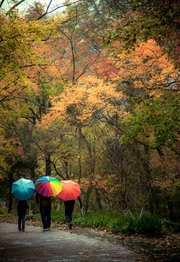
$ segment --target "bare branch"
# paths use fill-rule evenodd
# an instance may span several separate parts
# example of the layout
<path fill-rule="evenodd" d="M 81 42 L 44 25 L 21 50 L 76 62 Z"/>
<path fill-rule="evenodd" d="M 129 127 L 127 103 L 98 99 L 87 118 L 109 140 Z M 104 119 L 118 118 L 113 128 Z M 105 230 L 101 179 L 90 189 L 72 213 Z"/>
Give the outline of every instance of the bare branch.
<path fill-rule="evenodd" d="M 25 65 L 18 67 L 21 68 L 25 68 L 37 66 L 36 64 L 32 64 L 30 65 Z M 39 67 L 43 67 L 41 66 L 47 67 L 47 64 L 38 64 Z"/>
<path fill-rule="evenodd" d="M 75 79 L 76 68 L 75 65 L 75 53 L 74 46 L 72 40 L 70 40 L 72 55 L 72 61 L 73 69 L 72 82 L 74 85 Z"/>
<path fill-rule="evenodd" d="M 93 65 L 99 56 L 99 53 L 95 60 L 85 66 L 83 70 L 75 80 L 76 81 L 85 73 L 87 69 Z"/>
<path fill-rule="evenodd" d="M 39 106 L 37 103 L 30 99 L 25 97 L 15 96 L 16 97 L 7 98 L 6 101 L 12 100 L 13 98 L 13 100 L 16 99 L 20 99 L 25 100 L 32 103 L 37 106 Z"/>
<path fill-rule="evenodd" d="M 5 0 L 2 0 L 0 3 L 0 8 L 2 6 Z"/>
<path fill-rule="evenodd" d="M 19 5 L 25 1 L 26 0 L 22 0 L 18 2 L 13 6 L 12 6 L 6 14 L 7 15 L 14 9 Z"/>
<path fill-rule="evenodd" d="M 50 0 L 50 1 L 47 7 L 46 11 L 47 13 L 53 0 Z"/>
<path fill-rule="evenodd" d="M 36 20 L 39 20 L 45 16 L 46 15 L 52 13 L 57 10 L 61 8 L 69 6 L 77 3 L 81 2 L 81 0 L 76 1 L 76 2 L 63 5 L 57 7 L 50 11 L 49 12 L 49 8 L 51 4 L 52 0 L 50 0 L 50 2 L 44 14 L 43 14 Z"/>
<path fill-rule="evenodd" d="M 57 149 L 60 147 L 63 141 L 60 141 L 58 145 L 51 150 L 50 155 L 54 153 L 56 150 Z"/>
<path fill-rule="evenodd" d="M 61 174 L 59 172 L 57 169 L 57 168 L 54 162 L 51 161 L 53 160 L 50 160 L 52 165 L 53 165 L 54 168 L 56 172 L 59 176 L 65 180 L 65 177 Z"/>
<path fill-rule="evenodd" d="M 8 100 L 10 100 L 11 98 L 9 98 L 9 95 L 11 95 L 18 90 L 15 89 L 11 91 L 9 94 L 5 96 L 0 100 L 0 104 Z M 22 91 L 25 87 L 22 88 Z M 13 98 L 12 98 L 13 99 Z"/>
<path fill-rule="evenodd" d="M 44 151 L 36 141 L 37 140 L 33 139 L 35 144 L 40 150 L 40 151 L 44 153 Z"/>

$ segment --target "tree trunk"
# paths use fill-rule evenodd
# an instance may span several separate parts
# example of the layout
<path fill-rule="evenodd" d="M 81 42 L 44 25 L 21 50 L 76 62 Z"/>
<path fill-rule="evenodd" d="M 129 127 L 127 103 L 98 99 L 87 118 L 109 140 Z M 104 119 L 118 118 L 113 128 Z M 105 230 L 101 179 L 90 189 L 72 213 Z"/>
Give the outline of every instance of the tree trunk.
<path fill-rule="evenodd" d="M 51 162 L 50 155 L 47 154 L 45 157 L 46 171 L 46 176 L 51 176 Z"/>
<path fill-rule="evenodd" d="M 66 180 L 69 180 L 70 178 L 68 170 L 68 162 L 65 162 L 65 168 Z"/>
<path fill-rule="evenodd" d="M 172 221 L 176 221 L 176 217 L 175 213 L 174 202 L 169 194 L 166 194 L 167 202 L 169 219 Z"/>
<path fill-rule="evenodd" d="M 92 183 L 90 183 L 90 184 L 87 191 L 84 202 L 85 202 L 84 206 L 84 210 L 86 214 L 89 208 L 89 204 L 90 196 L 92 189 Z"/>
<path fill-rule="evenodd" d="M 146 186 L 147 192 L 149 196 L 149 208 L 151 213 L 154 213 L 153 208 L 153 195 L 152 184 L 152 180 L 150 164 L 150 148 L 147 146 L 145 146 L 144 149 L 144 153 L 145 153 L 144 157 L 142 157 L 144 172 L 145 170 L 146 180 Z"/>
<path fill-rule="evenodd" d="M 96 199 L 99 209 L 102 210 L 101 200 L 99 192 L 97 188 L 95 189 L 96 195 Z"/>
<path fill-rule="evenodd" d="M 79 153 L 78 158 L 78 164 L 79 170 L 78 183 L 80 184 L 82 174 L 82 170 L 81 157 L 81 146 L 82 140 L 81 142 L 82 138 L 81 132 L 81 128 L 79 125 L 78 132 L 79 137 L 77 138 L 79 139 L 78 143 L 79 141 L 78 146 Z"/>
<path fill-rule="evenodd" d="M 9 174 L 9 198 L 8 209 L 8 213 L 12 210 L 12 206 L 13 200 L 12 196 L 11 191 L 13 180 L 14 167 L 12 167 Z"/>
<path fill-rule="evenodd" d="M 82 202 L 81 197 L 78 197 L 79 205 L 80 211 L 81 209 L 81 214 L 84 214 Z"/>

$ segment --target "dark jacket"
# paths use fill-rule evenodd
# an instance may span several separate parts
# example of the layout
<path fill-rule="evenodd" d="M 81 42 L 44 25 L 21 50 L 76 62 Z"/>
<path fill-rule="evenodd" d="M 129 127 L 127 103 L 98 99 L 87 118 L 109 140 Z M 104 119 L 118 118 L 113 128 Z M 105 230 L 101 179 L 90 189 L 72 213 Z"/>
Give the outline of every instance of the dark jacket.
<path fill-rule="evenodd" d="M 27 210 L 29 207 L 26 200 L 18 200 L 17 209 L 18 213 L 25 214 Z"/>
<path fill-rule="evenodd" d="M 74 207 L 75 201 L 76 200 L 70 200 L 68 201 L 64 201 L 64 203 L 65 207 L 73 209 L 72 208 Z"/>
<path fill-rule="evenodd" d="M 46 197 L 41 195 L 37 193 L 36 194 L 36 203 L 39 204 L 39 202 L 41 207 L 51 206 L 51 197 Z"/>

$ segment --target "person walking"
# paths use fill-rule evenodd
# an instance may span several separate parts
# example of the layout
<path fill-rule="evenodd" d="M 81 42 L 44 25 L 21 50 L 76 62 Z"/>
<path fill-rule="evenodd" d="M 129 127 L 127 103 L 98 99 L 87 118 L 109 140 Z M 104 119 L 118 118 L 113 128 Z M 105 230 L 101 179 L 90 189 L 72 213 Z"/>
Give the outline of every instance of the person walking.
<path fill-rule="evenodd" d="M 67 200 L 69 201 L 64 201 L 65 212 L 65 216 L 68 222 L 68 227 L 71 231 L 72 227 L 72 215 L 74 208 L 75 200 Z"/>
<path fill-rule="evenodd" d="M 40 195 L 37 191 L 36 196 L 36 203 L 40 206 L 41 220 L 42 218 L 43 227 L 43 231 L 46 231 L 50 229 L 51 225 L 51 197 L 47 197 Z"/>
<path fill-rule="evenodd" d="M 18 220 L 18 227 L 19 231 L 20 231 L 24 232 L 25 230 L 25 219 L 27 210 L 29 207 L 27 203 L 27 200 L 18 200 L 17 206 Z"/>

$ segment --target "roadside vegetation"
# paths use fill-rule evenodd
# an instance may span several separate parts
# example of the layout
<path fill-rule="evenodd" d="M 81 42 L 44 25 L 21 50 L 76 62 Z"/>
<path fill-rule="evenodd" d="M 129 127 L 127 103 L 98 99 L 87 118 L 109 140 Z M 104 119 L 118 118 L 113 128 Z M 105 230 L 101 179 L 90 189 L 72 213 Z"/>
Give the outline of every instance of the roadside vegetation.
<path fill-rule="evenodd" d="M 168 220 L 154 216 L 149 213 L 146 213 L 139 216 L 139 214 L 125 213 L 121 212 L 117 213 L 107 213 L 99 212 L 97 213 L 88 213 L 83 215 L 80 213 L 73 213 L 73 225 L 80 227 L 96 228 L 99 230 L 105 230 L 112 233 L 122 233 L 126 235 L 143 235 L 147 237 L 161 237 L 168 234 L 180 234 L 180 223 L 172 222 Z M 52 224 L 57 226 L 59 224 L 66 224 L 66 220 L 63 209 L 59 211 L 53 210 L 52 213 Z M 1 208 L 0 211 L 1 220 L 4 221 L 17 223 L 17 216 L 16 211 L 8 215 L 6 208 Z M 41 220 L 40 213 L 33 214 L 31 211 L 30 213 L 26 215 L 26 220 L 28 224 L 35 223 L 41 224 Z"/>

